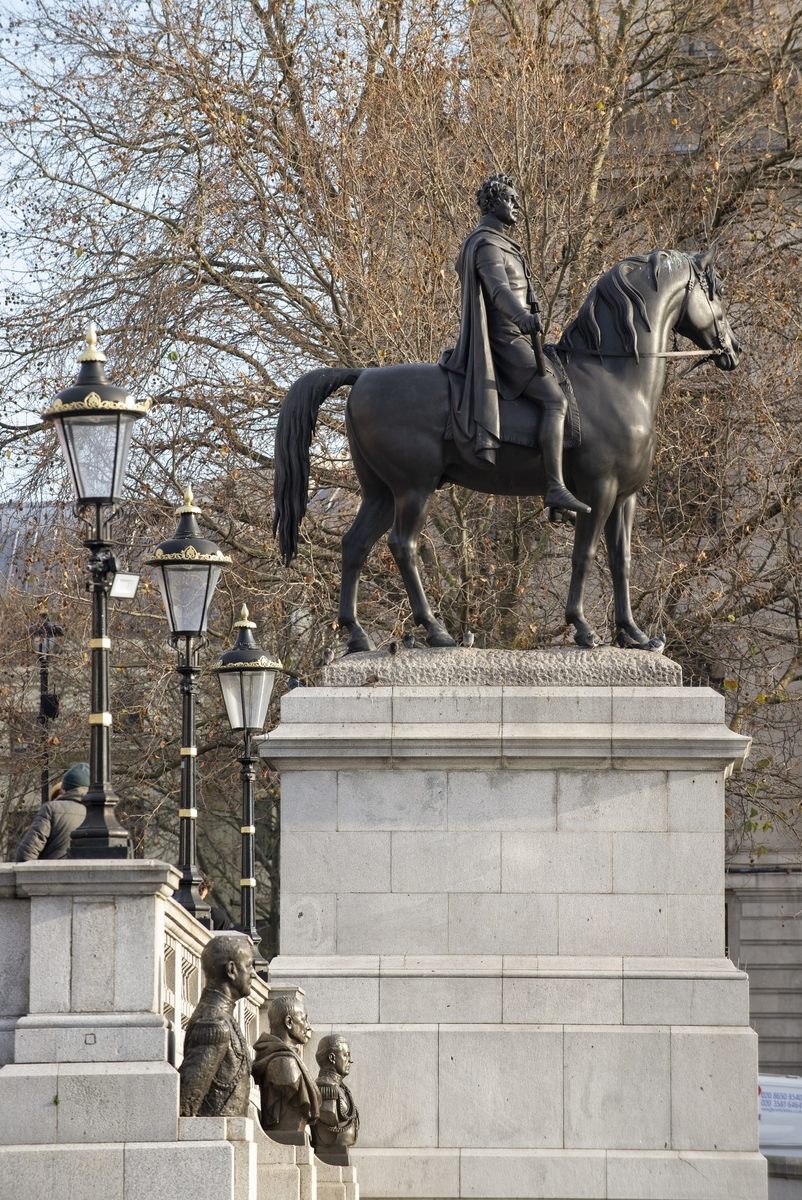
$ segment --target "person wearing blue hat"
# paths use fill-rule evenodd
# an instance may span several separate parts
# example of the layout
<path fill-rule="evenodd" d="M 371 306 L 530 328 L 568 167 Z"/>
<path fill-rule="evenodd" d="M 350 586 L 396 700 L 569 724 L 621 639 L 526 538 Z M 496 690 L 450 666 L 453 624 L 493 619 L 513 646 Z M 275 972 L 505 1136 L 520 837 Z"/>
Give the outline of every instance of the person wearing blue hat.
<path fill-rule="evenodd" d="M 44 803 L 17 847 L 14 861 L 21 862 L 39 859 L 49 860 L 66 858 L 69 850 L 71 832 L 82 824 L 86 815 L 86 809 L 80 798 L 87 792 L 90 781 L 90 770 L 88 762 L 72 764 L 61 779 L 61 790 L 57 797 Z"/>

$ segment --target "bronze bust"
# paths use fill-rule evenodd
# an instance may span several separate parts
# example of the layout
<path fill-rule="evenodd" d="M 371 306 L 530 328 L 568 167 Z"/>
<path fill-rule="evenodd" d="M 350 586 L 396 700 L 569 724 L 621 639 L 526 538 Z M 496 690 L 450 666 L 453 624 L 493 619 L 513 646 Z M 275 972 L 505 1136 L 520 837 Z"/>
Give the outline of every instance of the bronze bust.
<path fill-rule="evenodd" d="M 236 1002 L 249 995 L 255 974 L 253 943 L 241 933 L 215 936 L 204 949 L 201 962 L 206 981 L 198 1004 L 190 1019 L 185 1033 L 184 1056 L 180 1069 L 180 1116 L 247 1116 L 250 1092 L 250 1051 L 233 1013 Z"/>
<path fill-rule="evenodd" d="M 349 1147 L 356 1143 L 359 1129 L 359 1114 L 350 1092 L 343 1079 L 350 1071 L 352 1061 L 349 1043 L 341 1034 L 333 1034 L 321 1039 L 318 1045 L 316 1059 L 320 1069 L 316 1083 L 321 1097 L 320 1114 L 312 1129 L 312 1139 L 317 1157 L 330 1164 L 345 1166 L 350 1165 Z"/>
<path fill-rule="evenodd" d="M 252 1073 L 261 1091 L 261 1123 L 266 1133 L 275 1140 L 286 1144 L 307 1145 L 308 1126 L 317 1119 L 320 1111 L 320 1097 L 316 1084 L 302 1058 L 302 1050 L 313 1034 L 303 1003 L 291 997 L 281 996 L 271 1002 L 268 1011 L 270 1033 L 262 1034 L 255 1044 Z"/>

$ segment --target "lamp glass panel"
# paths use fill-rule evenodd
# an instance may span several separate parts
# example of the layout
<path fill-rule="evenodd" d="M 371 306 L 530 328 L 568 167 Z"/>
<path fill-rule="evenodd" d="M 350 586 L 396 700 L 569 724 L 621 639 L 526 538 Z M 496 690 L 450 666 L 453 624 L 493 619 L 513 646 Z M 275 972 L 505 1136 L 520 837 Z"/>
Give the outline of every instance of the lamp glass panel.
<path fill-rule="evenodd" d="M 200 635 L 206 631 L 210 601 L 221 572 L 221 567 L 214 563 L 162 563 L 156 569 L 166 613 L 173 633 L 189 635 Z"/>
<path fill-rule="evenodd" d="M 264 726 L 275 677 L 275 672 L 267 670 L 250 668 L 241 672 L 242 678 L 242 687 L 245 728 L 253 730 L 261 730 Z"/>
<path fill-rule="evenodd" d="M 113 412 L 85 413 L 63 417 L 55 421 L 57 433 L 68 468 L 78 502 L 113 502 L 122 499 L 123 484 L 129 455 L 135 415 Z"/>
<path fill-rule="evenodd" d="M 232 730 L 241 730 L 245 728 L 240 680 L 242 672 L 232 670 L 218 674 L 223 698 L 229 723 Z"/>

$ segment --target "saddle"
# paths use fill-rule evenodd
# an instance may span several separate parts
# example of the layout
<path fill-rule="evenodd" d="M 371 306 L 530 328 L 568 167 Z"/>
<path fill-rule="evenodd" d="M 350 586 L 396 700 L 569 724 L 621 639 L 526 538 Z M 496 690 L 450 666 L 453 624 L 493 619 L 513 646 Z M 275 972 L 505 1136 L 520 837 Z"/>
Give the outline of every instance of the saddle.
<path fill-rule="evenodd" d="M 530 401 L 521 398 L 514 400 L 499 400 L 500 436 L 502 443 L 515 444 L 534 449 L 539 446 L 540 409 Z M 557 344 L 544 344 L 543 349 L 553 368 L 567 401 L 567 408 L 564 431 L 564 447 L 572 449 L 581 445 L 581 429 L 579 412 L 574 391 L 565 369 L 563 358 Z M 445 440 L 453 440 L 451 417 L 449 413 L 445 433 Z"/>

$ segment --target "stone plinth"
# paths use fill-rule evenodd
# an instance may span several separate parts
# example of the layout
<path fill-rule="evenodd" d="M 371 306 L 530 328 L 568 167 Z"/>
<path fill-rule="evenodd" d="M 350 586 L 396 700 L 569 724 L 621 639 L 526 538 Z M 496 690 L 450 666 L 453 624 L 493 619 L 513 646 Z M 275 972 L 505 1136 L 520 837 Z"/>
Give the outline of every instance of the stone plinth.
<path fill-rule="evenodd" d="M 322 670 L 322 684 L 327 687 L 361 686 L 370 677 L 378 675 L 382 686 L 460 687 L 465 686 L 590 687 L 606 686 L 631 687 L 682 686 L 682 671 L 680 665 L 662 655 L 644 651 L 629 651 L 625 654 L 609 647 L 591 652 L 573 647 L 561 649 L 530 651 L 463 649 L 401 649 L 392 657 L 387 650 L 344 656 Z"/>
<path fill-rule="evenodd" d="M 501 684 L 498 664 L 491 663 L 489 684 L 298 688 L 282 701 L 282 724 L 263 740 L 261 751 L 282 773 L 281 954 L 271 965 L 271 981 L 303 986 L 316 1032 L 344 1031 L 353 1049 L 352 1089 L 364 1118 L 356 1158 L 363 1195 L 378 1198 L 530 1198 L 540 1200 L 762 1200 L 766 1193 L 766 1163 L 757 1152 L 756 1037 L 748 1026 L 747 977 L 724 958 L 724 775 L 748 750 L 748 740 L 726 729 L 722 699 L 710 690 L 677 687 L 675 663 L 635 654 L 637 669 L 665 672 L 648 686 L 619 686 L 630 652 L 610 651 L 605 655 L 558 651 L 550 685 Z M 575 661 L 585 679 L 594 659 L 595 686 L 574 686 L 564 672 Z M 467 660 L 472 652 L 452 651 L 430 656 L 438 680 L 446 657 Z M 341 684 L 343 672 L 363 668 L 346 660 L 328 671 Z"/>

